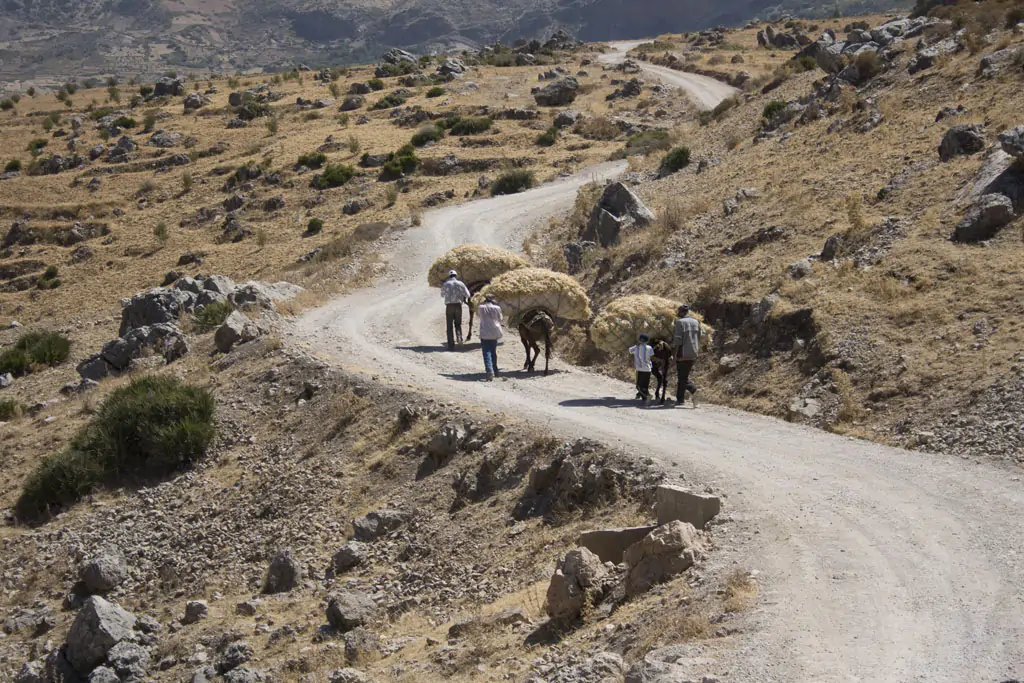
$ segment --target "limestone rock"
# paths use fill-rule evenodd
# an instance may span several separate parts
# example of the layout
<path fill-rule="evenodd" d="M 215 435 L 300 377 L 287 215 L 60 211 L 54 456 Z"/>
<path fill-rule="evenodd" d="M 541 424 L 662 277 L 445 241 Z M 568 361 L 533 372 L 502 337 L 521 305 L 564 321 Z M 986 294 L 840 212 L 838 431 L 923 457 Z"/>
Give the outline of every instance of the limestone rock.
<path fill-rule="evenodd" d="M 1010 199 L 1003 195 L 994 193 L 981 196 L 970 208 L 962 221 L 957 225 L 953 236 L 956 241 L 965 242 L 974 242 L 988 239 L 992 237 L 1004 226 L 1014 219 L 1013 204 Z"/>
<path fill-rule="evenodd" d="M 68 662 L 81 674 L 87 673 L 104 661 L 111 649 L 118 643 L 132 638 L 136 619 L 132 614 L 98 596 L 92 596 L 85 600 L 68 633 L 66 655 Z"/>
<path fill-rule="evenodd" d="M 626 596 L 633 596 L 641 594 L 657 584 L 673 578 L 691 567 L 702 554 L 703 550 L 697 531 L 691 524 L 679 521 L 672 521 L 657 528 L 646 537 L 626 550 L 624 560 L 629 568 L 625 583 Z"/>
<path fill-rule="evenodd" d="M 341 547 L 332 557 L 332 567 L 336 573 L 342 573 L 365 562 L 368 556 L 368 549 L 364 544 L 358 541 L 350 541 Z"/>
<path fill-rule="evenodd" d="M 534 95 L 536 103 L 541 106 L 566 106 L 570 104 L 575 100 L 579 86 L 579 82 L 573 77 L 567 76 L 557 80 L 538 90 Z"/>
<path fill-rule="evenodd" d="M 399 528 L 408 522 L 412 515 L 409 511 L 399 510 L 383 509 L 368 513 L 363 517 L 353 520 L 353 527 L 355 539 L 359 541 L 371 541 Z"/>
<path fill-rule="evenodd" d="M 576 619 L 588 603 L 592 603 L 595 595 L 601 591 L 603 581 L 607 575 L 607 571 L 598 556 L 585 548 L 577 548 L 568 552 L 558 565 L 551 579 L 547 592 L 547 614 L 553 619 Z"/>
<path fill-rule="evenodd" d="M 329 601 L 326 614 L 329 624 L 340 631 L 345 632 L 368 623 L 376 616 L 377 606 L 369 595 L 356 591 L 343 591 L 332 597 Z"/>
<path fill-rule="evenodd" d="M 303 575 L 303 568 L 300 562 L 293 557 L 290 550 L 285 549 L 276 554 L 269 565 L 262 589 L 263 594 L 270 594 L 287 592 L 292 590 L 298 586 Z"/>
<path fill-rule="evenodd" d="M 940 161 L 948 161 L 956 156 L 973 154 L 983 151 L 985 147 L 984 127 L 978 124 L 959 124 L 949 128 L 944 135 L 939 147 Z"/>
<path fill-rule="evenodd" d="M 233 311 L 215 333 L 214 340 L 217 349 L 223 353 L 228 353 L 237 344 L 244 343 L 256 339 L 259 335 L 259 329 L 255 323 L 242 313 L 238 311 Z"/>
<path fill-rule="evenodd" d="M 79 569 L 79 577 L 84 587 L 89 594 L 105 594 L 123 583 L 129 577 L 124 557 L 118 549 L 105 549 L 84 561 Z"/>

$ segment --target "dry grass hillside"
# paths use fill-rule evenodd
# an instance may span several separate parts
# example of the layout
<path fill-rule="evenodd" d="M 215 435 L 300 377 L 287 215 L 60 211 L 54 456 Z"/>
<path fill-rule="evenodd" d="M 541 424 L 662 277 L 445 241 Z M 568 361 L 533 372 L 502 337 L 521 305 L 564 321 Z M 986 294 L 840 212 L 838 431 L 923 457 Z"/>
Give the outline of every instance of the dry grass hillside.
<path fill-rule="evenodd" d="M 662 64 L 670 54 L 695 67 L 752 73 L 740 96 L 672 128 L 672 142 L 690 147 L 693 163 L 678 173 L 655 179 L 662 153 L 630 158 L 637 190 L 660 217 L 654 227 L 626 235 L 618 246 L 588 252 L 581 277 L 599 305 L 623 294 L 645 292 L 692 302 L 719 331 L 699 367 L 700 383 L 711 400 L 893 444 L 1020 459 L 1024 451 L 1024 357 L 1021 352 L 1024 241 L 1019 217 L 983 243 L 962 243 L 949 239 L 999 146 L 998 133 L 1024 123 L 1020 107 L 1024 39 L 1014 3 L 961 4 L 935 11 L 954 24 L 923 38 L 930 45 L 963 26 L 963 48 L 939 57 L 931 68 L 908 72 L 915 50 L 911 39 L 888 67 L 883 64 L 858 85 L 843 85 L 833 113 L 769 127 L 764 116 L 793 102 L 804 103 L 827 75 L 818 67 L 790 61 L 796 51 L 757 48 L 756 28 L 727 33 L 725 45 L 695 48 L 685 37 L 664 36 L 636 52 Z M 572 217 L 546 231 L 547 260 L 565 267 L 560 245 L 578 237 L 600 188 L 586 188 Z M 948 129 L 957 124 L 983 125 L 984 151 L 940 161 L 939 146 Z M 616 373 L 625 365 L 594 353 L 579 333 L 569 349 L 579 362 L 603 364 Z M 983 74 L 982 60 L 994 53 L 1007 57 L 1003 67 Z M 841 36 L 849 20 L 816 22 L 814 37 L 831 27 Z M 838 234 L 843 245 L 834 257 L 821 257 L 827 239 Z M 736 197 L 744 188 L 754 189 L 757 198 Z M 875 27 L 887 19 L 868 16 L 865 23 Z M 793 22 L 794 30 L 810 31 L 806 22 Z"/>

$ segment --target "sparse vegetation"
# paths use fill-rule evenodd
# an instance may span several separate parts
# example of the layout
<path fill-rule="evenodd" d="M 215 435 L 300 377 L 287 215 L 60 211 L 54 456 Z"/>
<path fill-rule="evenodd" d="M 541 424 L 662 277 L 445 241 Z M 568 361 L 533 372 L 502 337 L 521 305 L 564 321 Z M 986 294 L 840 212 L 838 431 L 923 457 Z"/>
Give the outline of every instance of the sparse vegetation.
<path fill-rule="evenodd" d="M 319 234 L 322 230 L 324 226 L 323 220 L 319 218 L 311 218 L 307 224 L 306 232 L 311 235 Z"/>
<path fill-rule="evenodd" d="M 121 116 L 113 121 L 112 125 L 116 127 L 123 128 L 128 128 L 128 129 L 136 127 L 137 123 L 135 119 L 127 116 Z"/>
<path fill-rule="evenodd" d="M 235 309 L 233 305 L 228 301 L 218 301 L 209 304 L 196 311 L 193 317 L 193 322 L 197 330 L 201 332 L 210 332 L 221 326 L 228 317 Z"/>
<path fill-rule="evenodd" d="M 66 360 L 70 352 L 71 343 L 65 336 L 54 332 L 29 332 L 21 335 L 13 346 L 3 349 L 0 353 L 0 374 L 7 373 L 17 376 L 29 373 L 34 365 L 43 366 L 53 366 L 58 365 Z"/>
<path fill-rule="evenodd" d="M 415 148 L 411 144 L 407 144 L 395 152 L 391 154 L 381 170 L 380 179 L 385 181 L 396 180 L 404 175 L 413 173 L 420 166 L 420 161 L 415 152 Z"/>
<path fill-rule="evenodd" d="M 690 149 L 686 146 L 679 146 L 670 150 L 662 159 L 661 166 L 663 172 L 671 173 L 675 173 L 689 165 L 691 157 Z"/>
<path fill-rule="evenodd" d="M 182 174 L 182 190 L 184 194 L 191 191 L 194 184 L 193 175 L 187 171 Z"/>
<path fill-rule="evenodd" d="M 347 183 L 355 174 L 355 170 L 352 166 L 341 164 L 328 164 L 323 171 L 314 181 L 314 186 L 320 189 L 339 187 Z"/>
<path fill-rule="evenodd" d="M 638 133 L 630 137 L 626 143 L 625 152 L 628 155 L 648 155 L 656 151 L 661 151 L 669 149 L 672 143 L 670 133 L 665 130 L 654 129 Z"/>
<path fill-rule="evenodd" d="M 279 129 L 279 121 L 277 117 L 269 117 L 265 123 L 269 136 L 277 136 Z"/>
<path fill-rule="evenodd" d="M 765 105 L 762 111 L 762 117 L 767 120 L 771 120 L 775 116 L 786 108 L 787 102 L 779 100 L 772 100 Z"/>
<path fill-rule="evenodd" d="M 370 78 L 365 84 L 373 91 L 379 91 L 384 89 L 385 85 L 383 81 L 379 78 Z"/>
<path fill-rule="evenodd" d="M 203 456 L 215 435 L 214 415 L 216 402 L 209 390 L 185 384 L 173 377 L 150 375 L 113 391 L 104 401 L 88 424 L 73 437 L 67 449 L 44 459 L 25 482 L 15 506 L 16 516 L 23 521 L 42 521 L 51 513 L 73 504 L 89 493 L 105 486 L 160 478 L 190 465 Z"/>
<path fill-rule="evenodd" d="M 166 243 L 169 238 L 169 234 L 168 229 L 165 223 L 161 221 L 154 227 L 153 232 L 155 238 L 162 244 Z"/>
<path fill-rule="evenodd" d="M 585 138 L 593 140 L 613 140 L 620 135 L 620 131 L 617 125 L 606 117 L 600 116 L 586 118 L 582 123 L 576 126 L 576 131 Z"/>
<path fill-rule="evenodd" d="M 358 153 L 361 148 L 361 144 L 358 138 L 354 134 L 349 134 L 346 141 L 346 146 L 349 152 L 354 155 Z"/>
<path fill-rule="evenodd" d="M 538 146 L 547 147 L 555 145 L 558 139 L 558 129 L 552 126 L 546 131 L 538 136 L 535 141 Z"/>
<path fill-rule="evenodd" d="M 30 141 L 27 146 L 27 151 L 29 151 L 32 156 L 38 156 L 44 148 L 48 145 L 48 141 L 44 138 L 37 138 Z"/>
<path fill-rule="evenodd" d="M 443 96 L 446 92 L 445 88 L 438 86 L 434 86 L 427 90 L 425 94 L 426 98 L 435 98 Z"/>
<path fill-rule="evenodd" d="M 4 422 L 11 421 L 22 416 L 22 410 L 21 406 L 17 401 L 9 399 L 0 400 L 0 422 Z"/>
<path fill-rule="evenodd" d="M 20 172 L 22 169 L 22 164 L 21 160 L 17 159 L 13 159 L 8 161 L 4 168 L 4 172 Z"/>
<path fill-rule="evenodd" d="M 431 124 L 427 124 L 419 129 L 411 138 L 411 144 L 417 147 L 421 147 L 431 142 L 436 142 L 441 140 L 444 134 L 442 129 L 435 125 Z"/>
<path fill-rule="evenodd" d="M 535 185 L 536 181 L 535 175 L 532 171 L 520 169 L 508 171 L 500 175 L 491 185 L 491 192 L 492 196 L 512 194 L 518 193 L 531 188 Z"/>
<path fill-rule="evenodd" d="M 399 191 L 397 187 L 393 185 L 389 185 L 386 189 L 385 195 L 386 205 L 388 207 L 394 206 L 397 202 L 399 195 Z"/>
<path fill-rule="evenodd" d="M 305 154 L 299 156 L 297 162 L 296 166 L 304 166 L 310 169 L 319 169 L 326 163 L 327 159 L 326 154 L 319 152 L 313 152 Z"/>
<path fill-rule="evenodd" d="M 6 98 L 0 101 L 0 111 L 9 111 L 14 109 L 15 103 L 10 98 Z"/>
<path fill-rule="evenodd" d="M 397 107 L 405 104 L 406 98 L 400 94 L 392 93 L 384 95 L 384 96 L 371 106 L 371 110 L 379 110 Z"/>
<path fill-rule="evenodd" d="M 458 136 L 480 134 L 490 129 L 493 123 L 492 118 L 482 117 L 465 117 L 459 119 L 450 129 L 450 134 Z"/>
<path fill-rule="evenodd" d="M 148 98 L 153 95 L 154 91 L 154 87 L 148 84 L 144 84 L 139 87 L 139 94 L 144 98 Z"/>

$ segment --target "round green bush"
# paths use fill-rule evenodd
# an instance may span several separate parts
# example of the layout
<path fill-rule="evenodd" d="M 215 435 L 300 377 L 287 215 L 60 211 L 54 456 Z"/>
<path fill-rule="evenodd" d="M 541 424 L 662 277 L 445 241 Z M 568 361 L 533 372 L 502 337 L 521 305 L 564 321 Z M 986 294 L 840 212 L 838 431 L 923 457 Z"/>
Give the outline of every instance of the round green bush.
<path fill-rule="evenodd" d="M 323 220 L 319 218 L 313 218 L 308 221 L 307 227 L 307 233 L 312 234 L 310 235 L 318 234 L 322 231 L 324 224 Z"/>
<path fill-rule="evenodd" d="M 416 147 L 421 147 L 431 142 L 436 142 L 441 140 L 444 134 L 442 129 L 437 126 L 432 124 L 428 124 L 420 128 L 411 138 L 411 144 Z"/>
<path fill-rule="evenodd" d="M 674 173 L 689 165 L 690 161 L 691 153 L 689 148 L 685 146 L 679 146 L 671 150 L 663 157 L 661 165 L 663 172 Z"/>
<path fill-rule="evenodd" d="M 518 169 L 510 171 L 504 173 L 495 180 L 491 187 L 491 192 L 492 196 L 512 194 L 521 192 L 531 188 L 535 185 L 535 174 L 531 171 Z"/>

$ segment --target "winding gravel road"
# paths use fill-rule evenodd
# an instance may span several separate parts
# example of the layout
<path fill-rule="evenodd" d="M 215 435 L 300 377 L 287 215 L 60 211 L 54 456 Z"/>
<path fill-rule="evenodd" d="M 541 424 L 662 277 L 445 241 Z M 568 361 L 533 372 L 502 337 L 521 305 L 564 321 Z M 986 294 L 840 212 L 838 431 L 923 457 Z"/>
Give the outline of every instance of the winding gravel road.
<path fill-rule="evenodd" d="M 643 72 L 658 79 L 669 86 L 685 89 L 700 109 L 712 109 L 720 102 L 738 92 L 734 87 L 710 77 L 678 71 L 645 62 L 637 62 Z M 617 64 L 625 59 L 628 52 L 644 41 L 622 41 L 608 43 L 610 51 L 599 56 L 600 63 Z"/>
<path fill-rule="evenodd" d="M 437 256 L 455 245 L 474 241 L 515 248 L 529 227 L 571 207 L 579 185 L 622 172 L 622 163 L 608 163 L 584 174 L 521 194 L 472 202 L 425 213 L 423 227 L 411 229 L 400 239 L 390 260 L 390 275 L 370 289 L 335 300 L 298 318 L 291 333 L 291 342 L 341 366 L 452 399 L 527 418 L 566 436 L 585 435 L 654 459 L 727 496 L 723 554 L 760 571 L 761 601 L 752 619 L 756 627 L 708 667 L 734 681 L 860 681 L 995 682 L 1024 677 L 1024 491 L 1018 473 L 973 461 L 902 451 L 715 406 L 688 409 L 637 408 L 629 385 L 555 361 L 556 374 L 546 377 L 511 371 L 492 383 L 481 382 L 482 361 L 476 343 L 456 353 L 443 351 L 443 311 L 438 292 L 426 287 L 427 268 Z M 505 371 L 522 366 L 522 348 L 514 331 L 498 352 Z"/>

